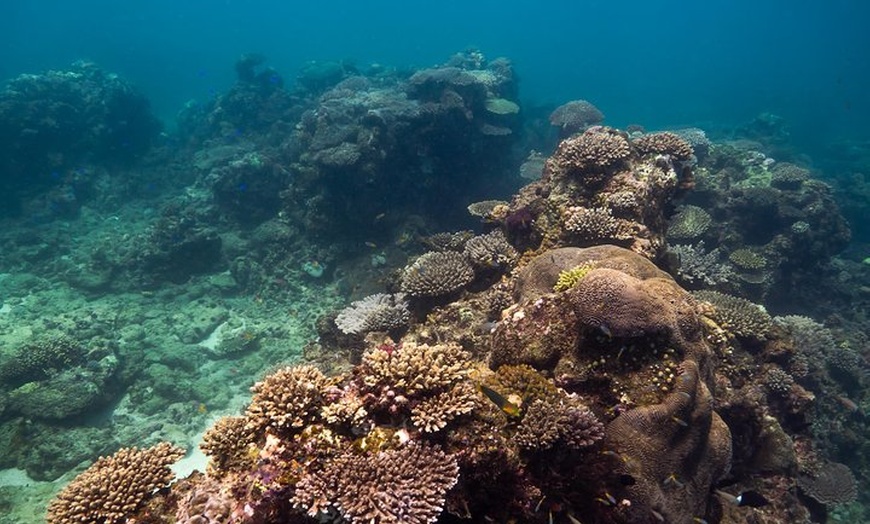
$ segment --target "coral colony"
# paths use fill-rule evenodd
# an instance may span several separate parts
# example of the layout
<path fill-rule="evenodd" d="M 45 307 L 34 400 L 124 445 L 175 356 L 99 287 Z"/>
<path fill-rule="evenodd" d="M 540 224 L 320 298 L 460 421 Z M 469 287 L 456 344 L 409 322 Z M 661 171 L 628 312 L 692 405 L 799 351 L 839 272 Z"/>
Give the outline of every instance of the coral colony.
<path fill-rule="evenodd" d="M 317 320 L 318 341 L 309 346 L 303 361 L 272 367 L 256 381 L 243 411 L 216 419 L 198 444 L 209 460 L 205 469 L 177 479 L 169 469 L 185 452 L 168 442 L 107 452 L 60 491 L 47 509 L 49 523 L 397 523 L 472 522 L 669 523 L 809 523 L 859 496 L 856 480 L 870 465 L 846 452 L 866 448 L 860 402 L 867 375 L 864 358 L 842 335 L 804 315 L 773 316 L 759 303 L 782 305 L 811 294 L 822 267 L 848 243 L 849 230 L 827 187 L 804 168 L 784 162 L 762 162 L 738 144 L 717 144 L 698 129 L 654 132 L 608 128 L 600 111 L 588 101 L 572 101 L 551 113 L 552 154 L 529 155 L 535 175 L 519 177 L 522 115 L 510 62 L 467 52 L 444 65 L 404 75 L 359 71 L 343 64 L 310 69 L 293 97 L 273 70 L 258 71 L 263 58 L 247 56 L 239 62 L 239 81 L 228 93 L 181 116 L 187 150 L 173 153 L 189 160 L 198 192 L 165 205 L 142 234 L 92 263 L 102 268 L 91 289 L 144 290 L 224 270 L 233 281 L 226 288 L 262 303 L 336 280 L 360 284 L 343 290 L 354 298 Z M 23 344 L 2 367 L 5 417 L 34 414 L 39 399 L 65 386 L 57 379 L 71 370 L 110 398 L 91 394 L 50 414 L 58 422 L 117 396 L 117 348 L 109 342 L 97 352 L 80 338 L 63 336 Z M 125 85 L 87 64 L 66 75 L 54 73 L 15 80 L 2 98 L 4 111 L 26 103 L 50 116 L 53 108 L 36 104 L 67 85 L 94 85 L 100 95 L 134 98 Z M 215 346 L 254 353 L 274 335 L 246 324 L 221 328 L 252 344 Z M 93 167 L 58 184 L 98 189 L 103 157 L 69 159 Z M 501 175 L 510 160 L 522 186 L 505 200 L 487 200 L 486 190 L 504 188 Z M 99 144 L 106 136 L 58 136 L 55 150 L 75 155 L 82 140 Z M 19 193 L 15 205 L 25 210 L 55 198 L 56 182 L 38 196 Z M 463 224 L 478 224 L 478 230 L 433 231 L 422 223 L 452 224 L 468 208 Z M 132 137 L 146 136 L 151 120 L 130 115 Z M 111 114 L 84 112 L 80 119 L 111 119 Z M 244 233 L 228 236 L 220 227 L 235 227 Z M 122 153 L 94 146 L 111 159 Z M 316 238 L 330 238 L 334 247 L 317 245 Z M 40 91 L 18 89 L 31 81 Z M 66 203 L 66 214 L 84 203 Z"/>

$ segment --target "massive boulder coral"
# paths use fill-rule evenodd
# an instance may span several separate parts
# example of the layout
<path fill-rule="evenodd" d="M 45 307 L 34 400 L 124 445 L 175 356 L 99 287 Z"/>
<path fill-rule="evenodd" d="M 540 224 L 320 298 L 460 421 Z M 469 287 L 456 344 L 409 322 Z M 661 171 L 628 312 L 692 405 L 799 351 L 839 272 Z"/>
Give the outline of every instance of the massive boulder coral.
<path fill-rule="evenodd" d="M 521 363 L 552 371 L 561 385 L 584 392 L 595 391 L 602 399 L 614 395 L 620 413 L 605 429 L 605 452 L 616 458 L 617 471 L 632 482 L 614 484 L 604 505 L 617 515 L 615 522 L 635 522 L 661 515 L 669 522 L 690 522 L 707 514 L 710 490 L 728 471 L 731 458 L 731 438 L 729 429 L 713 409 L 713 349 L 698 305 L 692 296 L 642 256 L 617 246 L 598 246 L 590 248 L 562 248 L 544 252 L 533 259 L 518 273 L 515 284 L 516 305 L 506 310 L 494 333 L 490 365 L 495 366 Z M 587 268 L 572 286 L 553 292 L 559 274 L 576 267 Z M 615 501 L 621 498 L 630 502 L 623 505 Z"/>
<path fill-rule="evenodd" d="M 654 348 L 670 348 L 697 361 L 705 369 L 710 350 L 705 341 L 694 299 L 677 285 L 672 278 L 640 255 L 616 246 L 605 245 L 588 248 L 561 248 L 545 252 L 532 259 L 518 274 L 515 284 L 517 304 L 507 310 L 493 335 L 491 364 L 497 366 L 507 363 L 525 363 L 554 370 L 565 379 L 578 379 L 586 374 L 605 346 L 618 348 L 621 343 L 650 345 Z M 561 272 L 586 264 L 593 266 L 575 285 L 561 293 L 552 294 Z M 611 359 L 617 355 L 604 355 Z"/>
<path fill-rule="evenodd" d="M 543 178 L 521 189 L 510 205 L 504 222 L 515 244 L 532 248 L 546 249 L 564 246 L 586 246 L 608 241 L 626 247 L 651 259 L 660 255 L 665 245 L 666 206 L 679 188 L 691 185 L 690 146 L 675 134 L 657 134 L 646 140 L 631 142 L 624 133 L 612 128 L 594 126 L 579 134 L 563 140 L 555 152 L 546 162 Z"/>
<path fill-rule="evenodd" d="M 614 505 L 613 510 L 619 514 L 621 522 L 634 522 L 657 515 L 674 524 L 690 524 L 704 518 L 708 511 L 710 489 L 728 473 L 731 461 L 731 434 L 729 428 L 713 409 L 713 398 L 701 377 L 697 364 L 690 359 L 683 363 L 673 391 L 659 404 L 635 408 L 624 413 L 607 425 L 605 447 L 617 457 L 617 472 L 631 478 L 633 482 L 623 484 L 612 493 L 613 497 L 631 501 L 631 505 Z"/>

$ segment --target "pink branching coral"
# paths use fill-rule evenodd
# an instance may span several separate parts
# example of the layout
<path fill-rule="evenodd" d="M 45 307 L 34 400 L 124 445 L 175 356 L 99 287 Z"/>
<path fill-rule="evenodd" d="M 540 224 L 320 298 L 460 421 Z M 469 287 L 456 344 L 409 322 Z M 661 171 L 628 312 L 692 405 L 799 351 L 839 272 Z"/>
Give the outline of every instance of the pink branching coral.
<path fill-rule="evenodd" d="M 322 470 L 309 472 L 297 483 L 293 501 L 296 506 L 306 509 L 310 516 L 326 515 L 335 511 L 352 524 L 389 523 L 424 524 L 435 522 L 443 510 L 446 494 L 457 482 L 460 469 L 455 458 L 433 445 L 410 442 L 400 448 L 382 451 L 369 455 L 346 453 L 330 461 Z"/>

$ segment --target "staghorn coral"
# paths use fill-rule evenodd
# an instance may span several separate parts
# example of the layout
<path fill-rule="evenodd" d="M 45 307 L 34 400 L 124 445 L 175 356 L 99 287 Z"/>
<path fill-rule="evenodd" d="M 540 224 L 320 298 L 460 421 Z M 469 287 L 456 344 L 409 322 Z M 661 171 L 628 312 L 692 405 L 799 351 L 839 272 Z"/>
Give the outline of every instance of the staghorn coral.
<path fill-rule="evenodd" d="M 240 470 L 250 466 L 250 452 L 254 443 L 254 433 L 248 426 L 248 422 L 245 417 L 235 416 L 226 416 L 217 420 L 213 426 L 206 431 L 200 444 L 200 448 L 211 460 L 209 464 L 209 472 L 218 476 L 231 471 Z"/>
<path fill-rule="evenodd" d="M 426 524 L 435 522 L 443 510 L 447 492 L 457 483 L 460 469 L 455 458 L 435 446 L 412 441 L 397 449 L 384 450 L 368 455 L 344 454 L 330 461 L 320 470 L 306 473 L 297 484 L 292 501 L 298 507 L 304 508 L 310 516 L 315 517 L 337 513 L 351 524 Z"/>
<path fill-rule="evenodd" d="M 48 524 L 105 523 L 124 522 L 128 517 L 132 516 L 155 491 L 169 485 L 175 474 L 169 469 L 170 465 L 185 455 L 184 450 L 164 441 L 150 448 L 122 448 L 109 457 L 102 457 L 65 487 L 49 505 L 47 519 Z"/>
<path fill-rule="evenodd" d="M 655 154 L 660 154 L 669 155 L 680 161 L 689 160 L 693 154 L 692 146 L 683 138 L 678 134 L 671 132 L 658 132 L 644 135 L 633 140 L 632 144 L 642 155 Z"/>
<path fill-rule="evenodd" d="M 430 252 L 422 255 L 404 269 L 402 277 L 401 288 L 403 292 L 413 297 L 436 297 L 450 294 L 462 288 L 473 280 L 474 276 L 473 270 L 462 254 L 451 252 Z"/>
<path fill-rule="evenodd" d="M 607 425 L 604 446 L 619 457 L 616 471 L 633 479 L 634 483 L 616 488 L 614 496 L 629 500 L 631 505 L 615 507 L 613 511 L 621 514 L 620 522 L 651 521 L 649 516 L 655 512 L 664 517 L 664 521 L 680 524 L 690 523 L 705 515 L 711 488 L 729 472 L 731 457 L 731 434 L 728 427 L 713 409 L 713 399 L 707 386 L 701 378 L 698 366 L 693 360 L 683 361 L 682 370 L 674 390 L 659 404 L 636 408 L 623 413 Z"/>
<path fill-rule="evenodd" d="M 852 502 L 857 498 L 858 491 L 857 482 L 852 472 L 845 464 L 831 462 L 825 464 L 814 476 L 802 475 L 798 477 L 798 484 L 803 492 L 820 503 L 827 505 L 844 504 Z"/>
<path fill-rule="evenodd" d="M 372 331 L 387 331 L 404 327 L 410 319 L 410 311 L 402 293 L 394 294 L 388 294 L 378 293 L 354 302 L 340 312 L 335 319 L 336 326 L 345 334 L 360 334 Z"/>
<path fill-rule="evenodd" d="M 255 394 L 245 413 L 249 430 L 259 432 L 265 431 L 285 433 L 298 431 L 317 417 L 328 380 L 319 369 L 310 365 L 287 366 L 267 376 L 261 381 L 256 383 L 250 390 Z"/>
<path fill-rule="evenodd" d="M 564 137 L 576 133 L 594 125 L 598 125 L 602 123 L 604 119 L 603 113 L 591 103 L 585 100 L 575 100 L 566 103 L 556 108 L 549 116 L 550 125 L 560 128 L 560 135 Z"/>
<path fill-rule="evenodd" d="M 484 235 L 475 236 L 466 243 L 464 252 L 466 256 L 475 268 L 484 269 L 496 269 L 508 267 L 514 263 L 518 257 L 518 253 L 508 242 L 502 230 L 498 229 Z"/>
<path fill-rule="evenodd" d="M 693 240 L 702 236 L 710 227 L 712 223 L 712 218 L 710 214 L 702 208 L 694 205 L 686 205 L 681 207 L 678 213 L 671 218 L 668 226 L 667 235 L 668 239 L 681 240 Z"/>
<path fill-rule="evenodd" d="M 744 338 L 763 340 L 767 336 L 773 325 L 772 319 L 762 307 L 742 298 L 720 292 L 704 290 L 693 292 L 694 296 L 699 300 L 710 303 L 715 309 L 714 319 L 723 327 L 736 336 Z"/>

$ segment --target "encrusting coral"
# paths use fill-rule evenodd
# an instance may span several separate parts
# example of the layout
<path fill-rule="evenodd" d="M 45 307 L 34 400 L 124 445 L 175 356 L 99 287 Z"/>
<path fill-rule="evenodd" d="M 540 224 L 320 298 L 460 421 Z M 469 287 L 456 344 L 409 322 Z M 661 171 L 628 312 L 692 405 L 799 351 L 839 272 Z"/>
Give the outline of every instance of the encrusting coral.
<path fill-rule="evenodd" d="M 123 522 L 129 516 L 135 513 L 154 492 L 167 486 L 176 477 L 168 467 L 184 455 L 184 450 L 165 442 L 147 449 L 123 448 L 108 457 L 102 457 L 62 490 L 49 507 L 47 517 L 48 524 L 103 523 Z"/>

